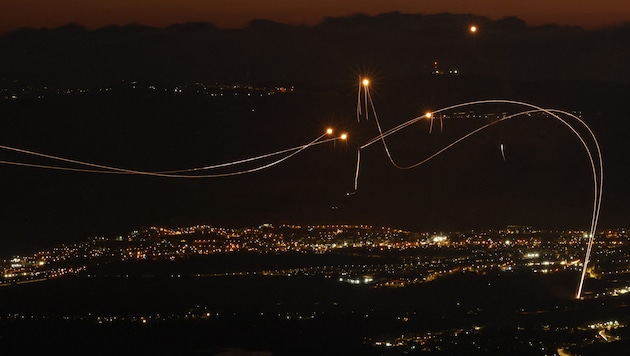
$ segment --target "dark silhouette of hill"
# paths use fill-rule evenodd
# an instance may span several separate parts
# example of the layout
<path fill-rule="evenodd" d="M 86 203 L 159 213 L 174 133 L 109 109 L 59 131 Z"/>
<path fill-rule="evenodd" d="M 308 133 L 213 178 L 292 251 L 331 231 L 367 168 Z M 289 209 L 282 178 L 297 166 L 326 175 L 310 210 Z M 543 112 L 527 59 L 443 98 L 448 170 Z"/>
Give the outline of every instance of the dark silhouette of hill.
<path fill-rule="evenodd" d="M 79 25 L 71 24 L 53 29 L 22 29 L 0 36 L 0 79 L 18 79 L 36 83 L 90 85 L 125 79 L 171 82 L 236 80 L 246 82 L 290 81 L 297 83 L 324 83 L 337 82 L 350 71 L 376 70 L 392 78 L 432 72 L 434 61 L 438 61 L 440 70 L 456 69 L 461 73 L 513 79 L 538 80 L 586 80 L 627 82 L 630 78 L 630 47 L 623 44 L 630 42 L 630 26 L 588 31 L 581 28 L 551 25 L 531 27 L 516 17 L 495 20 L 473 15 L 438 14 L 434 15 L 404 14 L 394 12 L 373 16 L 357 14 L 349 17 L 329 18 L 312 27 L 283 24 L 267 20 L 253 20 L 246 28 L 235 30 L 218 29 L 209 23 L 189 23 L 157 28 L 134 24 L 89 30 Z M 474 35 L 467 30 L 474 22 L 480 30 Z"/>

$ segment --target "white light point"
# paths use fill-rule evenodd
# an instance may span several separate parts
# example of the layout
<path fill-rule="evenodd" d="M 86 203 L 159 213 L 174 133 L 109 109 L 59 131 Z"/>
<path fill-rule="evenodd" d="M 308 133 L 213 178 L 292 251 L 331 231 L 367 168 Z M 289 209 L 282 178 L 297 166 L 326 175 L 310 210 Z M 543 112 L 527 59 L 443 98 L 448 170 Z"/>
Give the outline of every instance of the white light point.
<path fill-rule="evenodd" d="M 340 137 L 340 139 L 345 140 L 349 137 L 348 136 L 346 133 L 343 133 Z"/>
<path fill-rule="evenodd" d="M 367 78 L 362 80 L 362 85 L 366 87 L 370 84 L 369 78 L 368 80 Z"/>
<path fill-rule="evenodd" d="M 427 119 L 431 119 L 433 115 L 431 114 L 433 113 L 427 112 L 425 115 L 425 116 Z"/>
<path fill-rule="evenodd" d="M 328 128 L 326 131 L 326 134 L 331 135 L 333 133 L 333 129 L 332 128 Z"/>

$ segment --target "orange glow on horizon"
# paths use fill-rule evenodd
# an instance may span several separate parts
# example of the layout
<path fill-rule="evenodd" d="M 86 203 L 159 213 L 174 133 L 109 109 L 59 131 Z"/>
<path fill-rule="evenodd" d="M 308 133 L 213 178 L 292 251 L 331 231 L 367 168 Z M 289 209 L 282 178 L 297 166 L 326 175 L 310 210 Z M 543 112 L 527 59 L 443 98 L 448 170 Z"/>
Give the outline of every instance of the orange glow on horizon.
<path fill-rule="evenodd" d="M 315 25 L 329 17 L 342 17 L 362 13 L 373 16 L 394 11 L 411 14 L 434 14 L 447 12 L 457 14 L 471 13 L 495 20 L 515 15 L 534 27 L 551 23 L 593 28 L 617 25 L 627 22 L 630 4 L 627 0 L 605 0 L 594 2 L 579 2 L 564 0 L 553 1 L 533 0 L 525 2 L 498 2 L 484 0 L 477 2 L 439 2 L 424 0 L 393 0 L 385 2 L 356 3 L 347 0 L 314 2 L 297 6 L 294 1 L 282 0 L 267 2 L 244 0 L 237 2 L 226 0 L 205 1 L 199 0 L 184 0 L 177 2 L 158 2 L 147 0 L 114 0 L 99 2 L 90 2 L 78 0 L 20 0 L 6 5 L 0 13 L 0 33 L 24 27 L 57 27 L 70 23 L 77 23 L 93 29 L 115 24 L 120 25 L 135 23 L 152 26 L 165 27 L 176 23 L 195 22 L 210 22 L 220 28 L 244 28 L 252 19 L 267 19 L 281 23 Z"/>

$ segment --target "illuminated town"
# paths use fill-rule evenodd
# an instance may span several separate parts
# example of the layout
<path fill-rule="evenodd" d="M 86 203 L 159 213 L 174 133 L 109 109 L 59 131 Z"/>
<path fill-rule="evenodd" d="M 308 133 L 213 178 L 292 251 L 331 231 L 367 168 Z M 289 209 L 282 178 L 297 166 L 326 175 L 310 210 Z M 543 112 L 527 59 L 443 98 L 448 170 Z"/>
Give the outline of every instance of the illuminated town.
<path fill-rule="evenodd" d="M 243 96 L 248 97 L 262 97 L 285 93 L 291 93 L 296 89 L 292 86 L 281 85 L 269 87 L 257 86 L 250 84 L 233 84 L 217 83 L 209 84 L 198 82 L 191 84 L 168 85 L 127 80 L 123 80 L 113 85 L 94 87 L 54 87 L 42 85 L 30 85 L 19 82 L 6 82 L 0 80 L 0 101 L 13 101 L 25 99 L 42 99 L 54 97 L 85 95 L 104 95 L 114 93 L 122 93 L 129 94 L 135 92 L 156 93 L 179 95 L 200 95 L 212 98 L 233 97 Z"/>
<path fill-rule="evenodd" d="M 414 232 L 391 228 L 362 225 L 330 225 L 306 226 L 265 224 L 257 227 L 225 228 L 201 225 L 181 228 L 150 227 L 112 238 L 95 237 L 81 243 L 60 246 L 26 256 L 14 256 L 3 261 L 2 289 L 15 288 L 19 285 L 67 278 L 100 279 L 168 278 L 174 280 L 213 280 L 224 278 L 281 278 L 332 282 L 361 290 L 400 290 L 423 284 L 429 286 L 447 277 L 476 276 L 487 278 L 518 276 L 570 276 L 580 273 L 587 235 L 584 231 L 560 231 L 538 230 L 525 226 L 509 226 L 503 229 L 450 232 Z M 536 349 L 537 354 L 569 354 L 572 347 L 596 343 L 610 343 L 625 338 L 627 320 L 615 319 L 583 320 L 558 324 L 543 322 L 534 326 L 524 324 L 511 331 L 521 347 Z M 365 337 L 364 343 L 375 350 L 422 351 L 452 351 L 458 345 L 478 345 L 480 350 L 488 350 L 488 343 L 499 330 L 482 322 L 488 310 L 467 306 L 463 313 L 476 322 L 466 327 L 435 329 Z M 630 237 L 627 229 L 611 229 L 599 232 L 583 300 L 587 303 L 625 296 L 630 290 Z M 144 324 L 170 320 L 213 320 L 236 316 L 243 311 L 226 312 L 207 305 L 195 305 L 176 312 L 133 313 L 121 314 L 94 313 L 63 315 L 59 317 L 99 324 L 108 323 Z M 258 317 L 297 322 L 330 317 L 340 313 L 348 317 L 377 318 L 391 317 L 402 325 L 412 325 L 422 319 L 418 310 L 399 310 L 392 313 L 372 309 L 328 310 L 317 303 L 308 308 L 261 307 Z M 256 259 L 258 263 L 209 263 L 202 260 L 214 256 L 241 256 L 243 260 Z M 0 317 L 7 321 L 23 318 L 50 318 L 50 315 L 12 313 Z M 543 315 L 554 311 L 537 308 L 519 310 L 520 318 Z M 518 333 L 524 330 L 535 333 L 536 337 L 519 339 Z M 563 306 L 554 306 L 568 312 L 576 307 L 566 300 Z M 138 268 L 142 262 L 160 264 L 160 268 Z M 288 263 L 264 262 L 265 255 L 277 261 L 287 257 Z M 552 335 L 555 340 L 549 341 L 545 335 Z"/>
<path fill-rule="evenodd" d="M 291 253 L 356 255 L 375 256 L 391 260 L 393 255 L 398 262 L 367 265 L 348 265 L 305 267 L 286 270 L 250 270 L 229 272 L 271 275 L 319 275 L 327 277 L 341 276 L 339 280 L 354 284 L 367 283 L 375 287 L 403 287 L 408 284 L 428 282 L 450 274 L 526 271 L 544 274 L 580 270 L 586 232 L 533 230 L 529 227 L 511 226 L 506 229 L 458 232 L 413 232 L 389 228 L 363 225 L 275 226 L 268 224 L 253 228 L 221 228 L 202 225 L 178 228 L 150 227 L 114 238 L 96 237 L 82 243 L 57 247 L 28 256 L 16 256 L 4 261 L 2 284 L 10 284 L 59 277 L 66 274 L 89 273 L 89 267 L 106 262 L 133 260 L 175 260 L 195 256 L 243 252 L 265 254 Z M 599 278 L 613 274 L 630 274 L 629 236 L 626 229 L 603 230 L 597 244 L 595 267 L 589 270 L 590 277 Z M 608 291 L 610 295 L 625 294 L 630 286 Z"/>

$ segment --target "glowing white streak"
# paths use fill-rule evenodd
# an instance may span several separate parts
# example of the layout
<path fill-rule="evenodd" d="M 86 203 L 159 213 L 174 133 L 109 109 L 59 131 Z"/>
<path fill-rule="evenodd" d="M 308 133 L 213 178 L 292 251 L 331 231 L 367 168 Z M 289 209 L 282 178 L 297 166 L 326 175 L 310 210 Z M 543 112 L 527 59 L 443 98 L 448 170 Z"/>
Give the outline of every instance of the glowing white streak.
<path fill-rule="evenodd" d="M 385 151 L 390 161 L 394 166 L 398 168 L 398 167 L 395 162 L 394 162 L 388 147 L 385 141 L 385 135 L 383 134 L 381 126 L 371 97 L 368 92 L 368 94 L 372 109 L 375 120 L 379 133 L 379 137 L 381 138 L 383 145 Z"/>
<path fill-rule="evenodd" d="M 440 117 L 440 133 L 443 133 L 443 118 L 441 114 Z"/>
<path fill-rule="evenodd" d="M 87 173 L 92 173 L 115 174 L 127 174 L 127 173 L 115 171 L 107 170 L 94 170 L 78 168 L 74 168 L 58 166 L 45 165 L 26 163 L 22 162 L 8 161 L 0 161 L 0 164 L 19 166 L 25 167 L 46 169 L 55 170 L 67 171 Z"/>
<path fill-rule="evenodd" d="M 369 88 L 369 86 L 365 86 L 364 94 L 365 106 L 365 116 L 366 120 L 369 120 L 368 101 L 368 97 L 370 97 Z M 371 102 L 371 99 L 370 100 Z"/>
<path fill-rule="evenodd" d="M 587 250 L 586 254 L 579 286 L 575 297 L 580 300 L 588 263 L 590 259 L 590 256 L 595 237 L 596 229 L 600 215 L 603 189 L 603 161 L 599 144 L 594 134 L 585 122 L 576 116 L 570 113 L 565 113 L 569 116 L 581 123 L 588 131 L 595 144 L 598 157 L 599 169 L 599 190 L 596 189 L 596 204 L 594 201 L 594 211 L 591 226 L 591 232 L 587 246 Z M 596 175 L 593 171 L 595 182 L 596 180 Z M 594 185 L 598 185 L 596 181 Z"/>
<path fill-rule="evenodd" d="M 385 136 L 385 137 L 397 132 L 413 124 L 422 120 L 426 116 L 421 116 L 407 121 L 387 131 L 382 135 Z M 379 135 L 366 143 L 362 146 L 359 148 L 364 148 L 369 146 L 372 144 L 381 140 L 381 136 Z"/>
<path fill-rule="evenodd" d="M 152 172 L 133 170 L 91 163 L 40 153 L 12 147 L 0 145 L 0 149 L 2 149 L 46 158 L 90 167 L 98 168 L 101 170 L 93 170 L 32 164 L 18 162 L 0 161 L 0 164 L 6 164 L 39 168 L 61 170 L 77 172 L 116 174 L 123 174 L 142 175 L 158 177 L 175 178 L 214 178 L 232 176 L 255 172 L 274 166 L 294 156 L 309 147 L 338 139 L 336 138 L 322 141 L 318 141 L 327 134 L 323 134 L 308 144 L 291 149 L 285 150 L 263 156 L 268 157 L 282 153 L 293 151 L 295 152 L 265 165 L 246 170 L 241 171 L 217 174 L 195 175 L 187 175 Z M 237 162 L 241 163 L 261 158 L 262 156 L 249 159 L 238 161 Z M 237 163 L 232 162 L 227 164 L 217 165 L 221 167 Z M 201 169 L 208 169 L 208 167 L 202 167 Z"/>
<path fill-rule="evenodd" d="M 384 135 L 377 118 L 377 126 L 379 130 L 379 135 L 359 148 L 364 148 L 372 144 L 377 141 L 382 141 L 386 152 L 391 163 L 396 167 L 400 169 L 411 169 L 425 163 L 459 142 L 488 127 L 502 121 L 529 113 L 540 112 L 545 113 L 561 122 L 571 130 L 577 137 L 585 149 L 590 162 L 593 175 L 594 193 L 593 210 L 590 229 L 590 234 L 583 266 L 582 274 L 576 297 L 577 299 L 581 298 L 582 289 L 591 252 L 601 209 L 602 194 L 603 188 L 603 163 L 600 146 L 593 132 L 584 121 L 572 114 L 563 111 L 551 109 L 544 109 L 531 104 L 516 101 L 492 99 L 494 100 L 488 100 L 476 101 L 455 105 L 432 112 L 437 113 L 464 106 L 492 103 L 514 104 L 529 107 L 535 109 L 530 111 L 522 112 L 508 116 L 486 125 L 466 135 L 452 143 L 428 158 L 411 166 L 406 167 L 402 167 L 396 164 L 391 156 L 384 138 L 420 120 L 420 117 L 412 119 L 388 131 Z M 579 122 L 588 132 L 596 148 L 597 157 L 598 161 L 596 165 L 590 148 L 583 138 L 574 127 L 555 113 L 563 114 L 572 118 Z M 598 178 L 597 165 L 599 168 L 599 176 Z M 375 114 L 374 106 L 372 102 L 372 108 Z"/>
<path fill-rule="evenodd" d="M 601 153 L 599 145 L 594 134 L 586 124 L 580 119 L 569 113 L 558 110 L 546 110 L 529 104 L 512 101 L 502 100 L 488 100 L 490 101 L 475 102 L 456 105 L 445 109 L 437 110 L 441 111 L 466 105 L 470 105 L 490 102 L 494 103 L 499 102 L 515 104 L 513 103 L 536 108 L 533 110 L 517 113 L 503 118 L 483 126 L 455 141 L 427 159 L 410 166 L 404 167 L 397 165 L 393 160 L 387 148 L 386 150 L 391 163 L 396 167 L 400 169 L 409 169 L 414 168 L 426 162 L 462 140 L 486 128 L 495 124 L 517 116 L 538 112 L 544 112 L 557 119 L 567 126 L 578 138 L 584 147 L 588 155 L 593 171 L 594 180 L 597 181 L 597 176 L 594 161 L 590 149 L 580 134 L 569 124 L 564 120 L 557 116 L 552 112 L 562 113 L 575 119 L 583 125 L 589 132 L 596 146 L 597 150 L 600 169 L 600 174 L 599 187 L 595 183 L 595 189 L 596 203 L 594 203 L 594 211 L 598 212 L 593 218 L 592 225 L 596 225 L 599 214 L 599 208 L 601 204 L 601 191 L 603 188 L 603 170 Z M 386 145 L 384 137 L 392 134 L 418 121 L 423 117 L 419 117 L 408 121 L 371 140 L 360 148 L 364 148 L 372 144 L 377 141 L 381 141 Z"/>
<path fill-rule="evenodd" d="M 357 121 L 360 122 L 361 110 L 361 101 L 362 81 L 360 75 L 359 78 L 358 82 L 357 101 Z"/>
<path fill-rule="evenodd" d="M 431 160 L 452 147 L 464 140 L 489 127 L 506 120 L 518 116 L 538 112 L 541 110 L 531 110 L 529 111 L 521 112 L 508 116 L 503 117 L 503 118 L 493 122 L 489 123 L 478 128 L 474 130 L 454 141 L 449 144 L 423 160 L 409 166 L 401 166 L 395 163 L 392 159 L 391 155 L 389 154 L 389 150 L 386 150 L 391 163 L 397 168 L 402 170 L 406 170 L 415 168 Z M 380 135 L 376 141 L 373 139 L 370 144 L 380 140 L 385 143 L 384 139 L 385 137 L 398 131 L 398 130 L 384 135 Z M 367 144 L 361 147 L 363 148 L 368 146 Z"/>
<path fill-rule="evenodd" d="M 360 168 L 361 151 L 360 148 L 357 152 L 357 163 L 355 176 L 354 187 L 354 191 L 357 191 L 358 189 L 359 172 Z"/>
<path fill-rule="evenodd" d="M 507 161 L 506 160 L 504 149 L 504 145 L 502 144 L 500 144 L 501 156 L 502 154 L 503 161 Z"/>
<path fill-rule="evenodd" d="M 332 138 L 320 141 L 283 150 L 249 158 L 215 165 L 192 168 L 176 170 L 165 171 L 155 172 L 156 173 L 177 173 L 197 171 L 208 170 L 226 167 L 250 162 L 271 157 L 282 154 L 298 150 L 310 145 L 310 146 L 317 145 L 333 141 L 336 141 L 340 138 Z"/>

